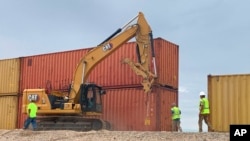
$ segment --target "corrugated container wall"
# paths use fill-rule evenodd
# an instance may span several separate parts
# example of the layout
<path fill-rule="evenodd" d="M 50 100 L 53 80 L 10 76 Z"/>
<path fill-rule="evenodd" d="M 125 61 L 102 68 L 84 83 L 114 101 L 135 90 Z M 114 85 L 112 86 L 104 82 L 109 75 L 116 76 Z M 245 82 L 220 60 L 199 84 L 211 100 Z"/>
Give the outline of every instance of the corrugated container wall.
<path fill-rule="evenodd" d="M 13 58 L 15 59 L 10 59 L 0 60 L 0 91 L 0 95 L 17 95 L 19 90 L 19 85 L 20 67 L 20 59 L 18 58 Z"/>
<path fill-rule="evenodd" d="M 178 91 L 154 86 L 151 94 L 145 94 L 141 87 L 129 88 L 106 89 L 107 94 L 103 95 L 103 115 L 100 117 L 103 119 L 110 122 L 113 130 L 120 131 L 171 131 L 171 113 L 170 111 L 171 107 L 171 103 L 178 102 Z M 26 115 L 21 113 L 21 108 L 19 108 L 20 112 L 18 117 L 19 122 L 18 126 L 19 128 L 23 127 L 24 120 L 26 119 Z M 18 102 L 22 103 L 22 98 L 20 97 Z"/>
<path fill-rule="evenodd" d="M 26 88 L 51 88 L 57 90 L 67 89 L 72 80 L 74 71 L 79 61 L 86 53 L 90 49 L 81 49 L 83 50 L 78 50 L 48 54 L 39 55 L 21 58 L 21 92 Z M 129 43 L 125 44 L 115 52 L 109 56 L 103 61 L 95 67 L 95 68 L 90 74 L 88 81 L 90 82 L 94 82 L 99 85 L 106 86 L 112 86 L 137 85 L 141 83 L 142 79 L 141 77 L 137 76 L 127 64 L 122 63 L 123 58 L 129 58 L 133 60 L 137 59 L 135 48 L 136 45 L 134 41 Z M 171 87 L 178 88 L 178 46 L 174 44 L 160 38 L 154 40 L 156 56 L 156 62 L 158 78 L 157 82 L 163 85 L 167 85 Z"/>
<path fill-rule="evenodd" d="M 178 88 L 179 84 L 179 46 L 172 43 L 161 38 L 158 38 L 154 40 L 155 51 L 156 57 L 156 61 L 158 78 L 157 82 L 161 84 L 162 85 L 174 88 Z"/>
<path fill-rule="evenodd" d="M 27 115 L 22 113 L 22 99 L 23 99 L 21 94 L 18 98 L 18 112 L 17 113 L 18 115 L 17 128 L 23 128 L 25 119 L 27 118 Z"/>
<path fill-rule="evenodd" d="M 1 113 L 0 120 L 0 129 L 15 129 L 16 127 L 17 121 L 18 105 L 17 107 L 18 100 L 17 102 L 18 98 L 17 95 L 13 96 L 2 96 L 1 94 L 0 99 L 0 109 Z"/>
<path fill-rule="evenodd" d="M 178 92 L 160 87 L 153 87 L 153 91 L 149 94 L 145 94 L 141 87 L 137 87 L 139 88 L 135 88 L 115 89 L 107 90 L 107 94 L 104 97 L 103 103 L 104 109 L 103 113 L 103 118 L 111 123 L 113 130 L 120 131 L 171 131 L 171 113 L 170 111 L 171 107 L 171 103 L 176 102 L 177 104 L 178 98 Z"/>
<path fill-rule="evenodd" d="M 212 125 L 215 130 L 216 131 L 225 132 L 229 132 L 230 123 L 231 124 L 250 124 L 250 111 L 249 113 L 250 105 L 249 106 L 250 98 L 250 74 L 237 74 L 233 75 L 208 75 L 208 97 L 210 102 L 211 116 L 211 121 Z"/>

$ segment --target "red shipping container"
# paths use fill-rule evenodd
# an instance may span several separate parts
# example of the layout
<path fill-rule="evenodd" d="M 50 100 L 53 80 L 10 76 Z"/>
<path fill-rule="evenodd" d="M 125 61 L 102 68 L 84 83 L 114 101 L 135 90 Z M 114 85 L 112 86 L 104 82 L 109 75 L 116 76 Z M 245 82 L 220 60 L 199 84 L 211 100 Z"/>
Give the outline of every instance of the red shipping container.
<path fill-rule="evenodd" d="M 59 90 L 68 89 L 69 86 L 72 80 L 75 69 L 80 60 L 91 48 L 85 49 L 69 51 L 54 53 L 31 56 L 24 57 L 20 58 L 21 60 L 21 65 L 20 94 L 24 89 L 33 88 L 46 88 L 50 89 Z M 137 58 L 135 48 L 136 45 L 134 41 L 129 43 L 125 44 L 115 52 L 109 56 L 104 60 L 98 64 L 95 68 L 90 74 L 88 81 L 93 82 L 99 85 L 104 86 L 114 86 L 133 85 L 137 85 L 141 83 L 142 79 L 139 75 L 138 77 L 128 65 L 123 63 L 122 62 L 124 58 L 129 58 L 135 61 Z M 156 56 L 156 62 L 157 72 L 158 78 L 156 82 L 162 85 L 166 85 L 174 88 L 178 88 L 178 67 L 179 65 L 178 46 L 163 39 L 159 38 L 154 39 L 155 52 Z M 152 67 L 152 71 L 154 70 Z"/>
<path fill-rule="evenodd" d="M 88 81 L 90 82 L 94 82 L 97 84 L 104 86 L 116 86 L 133 85 L 137 85 L 142 82 L 142 78 L 136 75 L 130 67 L 126 64 L 122 63 L 123 59 L 128 58 L 137 63 L 136 46 L 136 42 L 131 42 L 125 44 L 114 53 L 107 57 L 104 61 L 97 65 L 95 69 L 91 72 Z M 174 88 L 178 88 L 179 56 L 179 46 L 172 43 L 161 38 L 155 38 L 154 42 L 156 65 L 156 69 L 158 78 L 156 82 L 162 85 L 167 86 Z M 151 63 L 151 72 L 155 73 L 154 72 L 153 63 Z"/>
<path fill-rule="evenodd" d="M 171 105 L 173 102 L 178 103 L 178 91 L 164 88 L 162 87 L 153 87 L 151 94 L 145 94 L 141 87 L 136 88 L 129 88 L 111 89 L 107 90 L 107 94 L 104 96 L 103 103 L 103 114 L 102 119 L 106 120 L 110 122 L 113 130 L 120 131 L 171 131 Z"/>
<path fill-rule="evenodd" d="M 68 88 L 73 76 L 72 76 L 75 68 L 77 64 L 81 57 L 85 55 L 88 51 L 90 49 L 81 49 L 83 50 L 78 50 L 61 52 L 31 56 L 19 58 L 21 59 L 21 70 L 20 89 L 20 93 L 22 93 L 24 89 L 29 88 L 37 88 L 60 89 L 66 89 Z"/>
<path fill-rule="evenodd" d="M 120 131 L 171 131 L 171 114 L 170 109 L 173 102 L 178 103 L 178 91 L 169 89 L 162 87 L 158 87 L 154 86 L 150 94 L 145 94 L 141 87 L 123 88 L 119 87 L 110 89 L 106 89 L 107 94 L 103 96 L 103 115 L 100 117 L 98 117 L 110 122 L 113 130 Z M 19 103 L 20 101 L 19 107 L 18 126 L 19 128 L 23 127 L 24 120 L 26 119 L 26 115 L 21 113 L 22 108 L 21 107 L 22 101 L 22 97 L 19 97 Z"/>

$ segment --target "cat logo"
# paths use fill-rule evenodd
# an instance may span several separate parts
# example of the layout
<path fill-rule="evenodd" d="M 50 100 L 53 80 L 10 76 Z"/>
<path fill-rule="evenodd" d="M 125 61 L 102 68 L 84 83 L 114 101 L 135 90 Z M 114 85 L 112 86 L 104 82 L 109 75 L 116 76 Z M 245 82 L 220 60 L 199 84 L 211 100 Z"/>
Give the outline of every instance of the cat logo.
<path fill-rule="evenodd" d="M 111 49 L 112 48 L 112 44 L 110 43 L 107 44 L 103 46 L 103 51 L 106 51 Z"/>
<path fill-rule="evenodd" d="M 30 101 L 34 101 L 34 102 L 38 101 L 39 97 L 38 94 L 29 94 L 28 97 L 29 102 Z"/>

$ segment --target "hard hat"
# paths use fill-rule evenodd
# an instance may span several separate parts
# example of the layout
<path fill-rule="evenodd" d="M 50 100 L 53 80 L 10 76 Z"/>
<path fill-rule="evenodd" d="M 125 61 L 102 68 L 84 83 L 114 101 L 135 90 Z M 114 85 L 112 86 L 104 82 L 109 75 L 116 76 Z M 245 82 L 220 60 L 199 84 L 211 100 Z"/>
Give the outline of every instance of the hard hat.
<path fill-rule="evenodd" d="M 201 91 L 200 94 L 200 96 L 205 96 L 206 95 L 205 92 Z"/>

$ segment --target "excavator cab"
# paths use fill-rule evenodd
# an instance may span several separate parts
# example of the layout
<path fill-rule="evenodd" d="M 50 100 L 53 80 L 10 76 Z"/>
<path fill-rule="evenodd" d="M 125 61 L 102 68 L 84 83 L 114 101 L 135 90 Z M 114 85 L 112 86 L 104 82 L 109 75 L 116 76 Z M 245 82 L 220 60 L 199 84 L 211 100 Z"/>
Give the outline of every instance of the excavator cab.
<path fill-rule="evenodd" d="M 101 113 L 102 111 L 102 95 L 106 94 L 106 91 L 102 89 L 103 88 L 93 83 L 89 83 L 91 84 L 81 84 L 80 89 L 80 97 L 79 102 L 81 106 L 82 112 L 91 113 L 89 112 L 97 113 Z"/>

